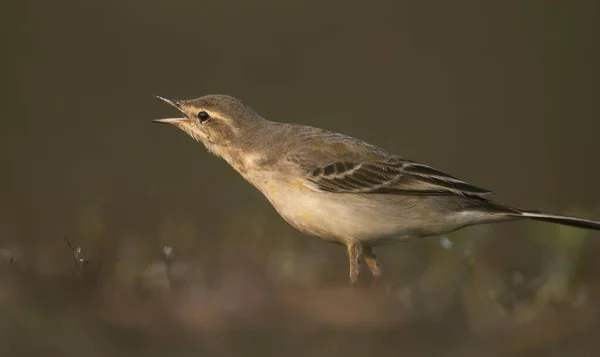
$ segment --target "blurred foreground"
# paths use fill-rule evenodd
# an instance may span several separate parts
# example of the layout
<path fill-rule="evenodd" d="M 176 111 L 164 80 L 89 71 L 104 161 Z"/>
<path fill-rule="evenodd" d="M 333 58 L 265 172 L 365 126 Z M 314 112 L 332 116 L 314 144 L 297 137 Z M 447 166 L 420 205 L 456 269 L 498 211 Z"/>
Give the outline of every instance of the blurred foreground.
<path fill-rule="evenodd" d="M 378 288 L 352 290 L 346 286 L 347 265 L 344 248 L 308 238 L 289 236 L 296 233 L 273 216 L 259 212 L 250 220 L 240 220 L 216 240 L 193 236 L 193 224 L 163 222 L 157 230 L 162 239 L 144 241 L 133 236 L 112 240 L 102 236 L 103 224 L 98 215 L 83 219 L 87 239 L 58 237 L 45 240 L 46 250 L 35 246 L 7 247 L 1 250 L 0 301 L 0 352 L 1 356 L 182 356 L 213 355 L 362 356 L 366 355 L 523 356 L 589 356 L 598 348 L 600 285 L 597 233 L 533 223 L 514 225 L 515 237 L 494 237 L 492 226 L 473 227 L 448 237 L 436 237 L 377 250 L 387 275 Z M 365 287 L 370 281 L 366 268 L 362 275 Z M 158 247 L 156 241 L 170 244 Z"/>

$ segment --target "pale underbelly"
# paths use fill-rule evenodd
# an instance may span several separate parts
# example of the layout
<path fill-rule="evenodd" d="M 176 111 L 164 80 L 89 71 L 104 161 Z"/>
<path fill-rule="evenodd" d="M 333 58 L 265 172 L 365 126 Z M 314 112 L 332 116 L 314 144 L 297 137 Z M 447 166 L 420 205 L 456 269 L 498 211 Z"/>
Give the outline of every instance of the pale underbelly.
<path fill-rule="evenodd" d="M 387 195 L 349 194 L 316 192 L 304 187 L 288 187 L 265 195 L 280 215 L 290 224 L 302 232 L 334 243 L 347 244 L 351 242 L 359 242 L 371 246 L 389 244 L 399 241 L 449 232 L 474 222 L 476 218 L 463 214 L 455 214 L 436 209 L 440 206 L 435 197 Z"/>

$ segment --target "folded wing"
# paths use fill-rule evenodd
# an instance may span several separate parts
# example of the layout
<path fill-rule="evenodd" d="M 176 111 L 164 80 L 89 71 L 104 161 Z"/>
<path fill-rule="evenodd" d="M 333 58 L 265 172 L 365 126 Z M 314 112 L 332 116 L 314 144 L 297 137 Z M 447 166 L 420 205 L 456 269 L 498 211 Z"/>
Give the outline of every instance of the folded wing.
<path fill-rule="evenodd" d="M 362 162 L 352 161 L 337 161 L 321 167 L 317 167 L 307 170 L 306 179 L 311 187 L 315 189 L 328 192 L 347 193 L 394 194 L 433 195 L 448 195 L 448 194 L 483 197 L 492 194 L 492 192 L 472 185 L 447 174 L 441 172 L 431 167 L 397 157 L 382 160 Z"/>

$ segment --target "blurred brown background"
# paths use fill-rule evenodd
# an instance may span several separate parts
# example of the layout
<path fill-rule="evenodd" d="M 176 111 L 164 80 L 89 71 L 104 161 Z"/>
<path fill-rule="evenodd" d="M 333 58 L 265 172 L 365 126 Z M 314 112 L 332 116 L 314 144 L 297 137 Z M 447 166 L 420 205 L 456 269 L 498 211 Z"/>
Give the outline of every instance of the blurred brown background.
<path fill-rule="evenodd" d="M 353 135 L 496 192 L 499 200 L 518 206 L 600 219 L 599 116 L 599 4 L 594 1 L 553 2 L 405 1 L 224 1 L 158 0 L 58 1 L 25 0 L 2 3 L 2 94 L 0 144 L 0 353 L 4 355 L 178 355 L 362 355 L 366 354 L 472 356 L 482 355 L 587 356 L 597 347 L 598 319 L 600 234 L 528 222 L 470 228 L 451 235 L 452 247 L 443 248 L 438 237 L 379 250 L 388 282 L 379 291 L 346 292 L 346 259 L 344 249 L 303 236 L 281 220 L 264 198 L 224 163 L 175 129 L 151 124 L 151 120 L 176 114 L 151 94 L 183 99 L 219 92 L 239 97 L 268 119 L 309 124 Z M 65 237 L 83 252 L 77 257 L 65 243 Z M 173 247 L 173 262 L 163 255 L 164 246 Z"/>

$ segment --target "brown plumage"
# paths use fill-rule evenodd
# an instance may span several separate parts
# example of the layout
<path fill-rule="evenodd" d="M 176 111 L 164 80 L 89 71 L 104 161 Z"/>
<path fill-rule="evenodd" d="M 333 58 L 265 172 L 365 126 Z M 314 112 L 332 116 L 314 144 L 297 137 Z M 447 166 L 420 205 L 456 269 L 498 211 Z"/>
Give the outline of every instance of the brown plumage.
<path fill-rule="evenodd" d="M 230 96 L 210 95 L 191 100 L 179 101 L 163 99 L 185 115 L 181 118 L 155 120 L 175 125 L 206 146 L 211 152 L 225 160 L 264 195 L 285 220 L 301 231 L 347 247 L 350 264 L 350 282 L 356 282 L 359 272 L 359 258 L 364 257 L 370 270 L 376 278 L 382 275 L 373 247 L 408 239 L 447 233 L 470 225 L 525 219 L 531 219 L 589 229 L 600 230 L 600 222 L 534 211 L 517 209 L 491 200 L 491 192 L 425 165 L 392 154 L 376 146 L 346 135 L 304 125 L 281 123 L 266 120 L 240 101 Z"/>

